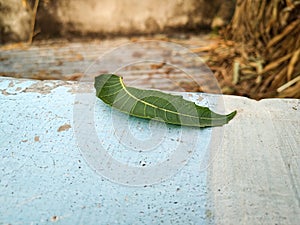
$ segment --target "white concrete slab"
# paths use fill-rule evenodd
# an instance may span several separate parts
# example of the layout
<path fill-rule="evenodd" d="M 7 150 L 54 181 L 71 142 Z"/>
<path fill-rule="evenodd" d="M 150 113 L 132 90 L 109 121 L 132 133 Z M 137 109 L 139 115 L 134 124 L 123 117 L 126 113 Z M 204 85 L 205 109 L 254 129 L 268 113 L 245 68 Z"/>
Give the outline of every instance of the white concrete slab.
<path fill-rule="evenodd" d="M 92 84 L 81 85 L 79 91 L 77 82 L 51 81 L 40 81 L 0 78 L 0 105 L 1 109 L 0 128 L 0 224 L 38 224 L 56 222 L 60 224 L 298 224 L 300 212 L 300 202 L 299 198 L 300 186 L 299 170 L 300 138 L 300 99 L 273 99 L 258 101 L 232 96 L 220 96 L 201 94 L 183 94 L 186 98 L 220 111 L 220 107 L 224 101 L 226 112 L 237 109 L 239 114 L 228 124 L 218 128 L 198 129 L 151 123 L 116 112 L 95 98 Z"/>
<path fill-rule="evenodd" d="M 214 205 L 214 215 L 216 220 L 216 224 L 298 224 L 300 220 L 300 108 L 300 99 L 266 99 L 258 102 L 244 98 L 236 97 L 226 97 L 226 107 L 228 110 L 238 108 L 239 112 L 235 120 L 224 128 L 224 141 L 221 149 L 217 155 L 210 168 L 208 176 L 210 180 L 210 192 Z"/>

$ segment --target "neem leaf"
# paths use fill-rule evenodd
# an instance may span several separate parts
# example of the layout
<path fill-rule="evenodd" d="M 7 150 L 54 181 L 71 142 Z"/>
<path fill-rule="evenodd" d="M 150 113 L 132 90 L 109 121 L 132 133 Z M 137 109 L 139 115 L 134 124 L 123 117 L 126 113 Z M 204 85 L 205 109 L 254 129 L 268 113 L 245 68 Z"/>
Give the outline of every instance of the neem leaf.
<path fill-rule="evenodd" d="M 120 111 L 137 117 L 157 120 L 172 124 L 179 125 L 198 127 L 220 126 L 227 123 L 236 115 L 236 111 L 233 112 L 227 115 L 222 115 L 212 112 L 209 108 L 200 106 L 191 101 L 184 100 L 182 96 L 173 95 L 155 90 L 146 90 L 125 86 L 122 78 L 113 74 L 103 74 L 96 77 L 95 80 L 96 95 L 105 103 Z"/>

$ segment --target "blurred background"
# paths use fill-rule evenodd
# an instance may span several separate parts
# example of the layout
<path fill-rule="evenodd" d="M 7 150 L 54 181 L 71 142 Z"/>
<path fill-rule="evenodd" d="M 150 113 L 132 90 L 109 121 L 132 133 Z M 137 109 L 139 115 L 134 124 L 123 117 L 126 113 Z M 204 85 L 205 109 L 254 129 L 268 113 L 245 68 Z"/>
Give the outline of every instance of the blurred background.
<path fill-rule="evenodd" d="M 222 93 L 239 95 L 257 99 L 273 97 L 287 97 L 300 98 L 300 1 L 292 0 L 229 0 L 225 1 L 217 0 L 146 0 L 142 1 L 134 0 L 80 0 L 66 1 L 44 0 L 0 0 L 0 76 L 36 79 L 80 80 L 84 74 L 83 68 L 87 68 L 98 56 L 122 44 L 137 42 L 143 40 L 159 40 L 177 43 L 186 47 L 192 52 L 199 55 L 212 71 L 219 83 Z M 190 81 L 182 75 L 183 71 L 177 71 L 169 65 L 161 63 L 129 66 L 125 69 L 128 74 L 135 74 L 131 79 L 135 79 L 140 75 L 148 78 L 143 81 L 149 87 L 170 90 L 176 90 L 167 83 L 159 82 L 162 76 L 168 77 L 173 74 L 181 78 L 174 83 L 186 91 L 202 91 L 209 92 L 209 88 L 200 87 L 199 83 Z M 141 58 L 147 52 L 132 52 L 132 57 Z M 121 54 L 118 59 L 112 59 L 112 65 L 123 59 Z M 160 46 L 156 46 L 158 54 L 164 55 Z M 110 71 L 100 69 L 97 73 Z"/>

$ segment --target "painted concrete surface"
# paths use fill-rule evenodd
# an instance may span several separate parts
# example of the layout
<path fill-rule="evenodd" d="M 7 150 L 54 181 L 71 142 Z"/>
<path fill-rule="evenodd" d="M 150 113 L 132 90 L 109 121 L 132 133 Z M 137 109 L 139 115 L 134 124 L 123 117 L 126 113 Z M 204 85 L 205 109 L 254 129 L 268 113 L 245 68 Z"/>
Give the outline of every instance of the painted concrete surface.
<path fill-rule="evenodd" d="M 216 224 L 298 224 L 300 220 L 300 128 L 300 99 L 266 99 L 259 101 L 250 100 L 245 98 L 234 97 L 230 97 L 230 100 L 226 101 L 226 109 L 239 108 L 239 113 L 236 119 L 228 126 L 224 127 L 224 141 L 221 149 L 213 162 L 208 174 L 210 185 L 213 189 L 209 191 L 213 202 L 216 221 Z"/>
<path fill-rule="evenodd" d="M 185 93 L 184 97 L 223 113 L 223 102 L 227 113 L 237 108 L 238 114 L 230 123 L 222 127 L 203 129 L 181 128 L 177 126 L 168 126 L 126 116 L 113 110 L 94 97 L 93 84 L 62 81 L 39 81 L 8 78 L 0 78 L 0 102 L 1 106 L 0 129 L 0 224 L 43 224 L 47 223 L 66 224 L 265 224 L 296 224 L 299 219 L 299 193 L 300 189 L 299 168 L 300 144 L 299 136 L 300 130 L 300 99 L 275 99 L 255 101 L 240 97 Z M 104 149 L 108 156 L 121 163 L 123 167 L 115 167 L 114 161 L 98 153 Z M 147 181 L 143 177 L 145 168 L 155 168 Z M 132 168 L 134 173 L 123 173 Z"/>
<path fill-rule="evenodd" d="M 85 153 L 79 149 L 74 130 L 73 111 L 76 104 L 76 83 L 57 81 L 40 81 L 5 79 L 1 79 L 0 86 L 1 92 L 1 150 L 0 217 L 1 224 L 39 224 L 55 222 L 59 224 L 204 224 L 207 220 L 206 215 L 207 207 L 206 171 L 199 171 L 199 162 L 201 158 L 201 149 L 205 149 L 209 139 L 198 143 L 199 147 L 184 168 L 163 182 L 156 182 L 156 184 L 134 185 L 125 185 L 102 176 L 94 170 L 83 157 Z M 95 121 L 99 135 L 107 149 L 113 148 L 111 154 L 120 160 L 124 160 L 124 164 L 133 164 L 140 167 L 153 163 L 160 157 L 163 162 L 173 150 L 167 144 L 176 145 L 178 136 L 176 132 L 180 131 L 179 127 L 168 128 L 164 144 L 153 152 L 132 152 L 118 144 L 118 140 L 110 133 L 110 108 L 106 106 L 99 100 L 95 106 L 96 117 Z M 141 140 L 150 132 L 141 132 L 149 126 L 142 120 L 132 124 L 133 131 L 138 133 Z M 198 130 L 204 137 L 209 136 L 211 130 Z M 87 92 L 94 96 L 92 88 L 87 87 Z M 120 158 L 124 152 L 128 152 L 125 159 Z"/>

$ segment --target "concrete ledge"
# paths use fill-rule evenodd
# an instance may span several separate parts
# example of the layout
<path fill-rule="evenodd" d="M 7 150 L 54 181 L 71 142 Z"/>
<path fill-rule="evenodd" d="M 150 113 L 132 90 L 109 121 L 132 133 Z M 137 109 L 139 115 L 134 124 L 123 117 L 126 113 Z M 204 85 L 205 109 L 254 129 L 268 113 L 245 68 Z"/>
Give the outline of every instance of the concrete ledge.
<path fill-rule="evenodd" d="M 85 102 L 76 101 L 78 96 L 94 96 L 92 84 L 80 85 L 76 82 L 56 81 L 41 81 L 4 78 L 0 78 L 0 103 L 1 107 L 0 134 L 0 217 L 1 224 L 37 224 L 55 222 L 63 224 L 203 224 L 207 223 L 224 224 L 297 224 L 300 218 L 299 208 L 300 202 L 299 196 L 300 184 L 299 172 L 300 142 L 300 99 L 267 99 L 258 102 L 250 99 L 232 96 L 224 96 L 220 99 L 224 102 L 226 111 L 238 110 L 237 116 L 228 124 L 221 128 L 190 130 L 173 126 L 167 127 L 163 142 L 155 149 L 148 152 L 131 151 L 129 147 L 116 137 L 116 130 L 111 129 L 114 114 L 119 126 L 125 120 L 129 121 L 133 135 L 144 142 L 149 134 L 149 126 L 145 121 L 127 117 L 114 112 L 100 101 L 96 101 L 94 108 L 85 107 Z M 79 146 L 76 132 L 78 121 L 74 121 L 74 109 L 75 105 L 82 105 L 82 109 L 95 111 L 95 131 L 110 155 L 125 163 L 143 167 L 150 167 L 162 160 L 166 160 L 180 142 L 194 148 L 189 158 L 175 174 L 160 182 L 141 186 L 123 185 L 104 176 L 86 161 L 85 153 Z M 191 94 L 185 93 L 185 97 L 202 104 L 215 108 L 217 96 L 204 94 Z M 197 140 L 176 139 L 181 131 L 197 135 Z M 221 131 L 221 142 L 211 142 L 214 131 Z M 161 129 L 160 125 L 156 125 L 151 129 Z M 91 134 L 86 132 L 87 141 Z M 162 171 L 158 168 L 156 176 Z"/>

